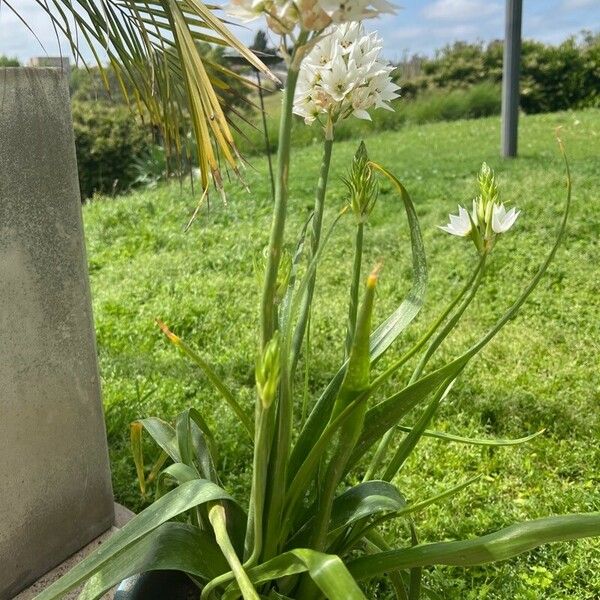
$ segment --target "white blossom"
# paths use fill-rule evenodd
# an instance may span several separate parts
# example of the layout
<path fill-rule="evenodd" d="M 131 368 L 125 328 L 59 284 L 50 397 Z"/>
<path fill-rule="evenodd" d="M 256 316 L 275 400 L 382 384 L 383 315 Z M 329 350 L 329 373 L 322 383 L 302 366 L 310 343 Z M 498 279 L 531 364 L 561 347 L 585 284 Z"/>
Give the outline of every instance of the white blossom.
<path fill-rule="evenodd" d="M 376 17 L 383 13 L 395 14 L 395 6 L 386 0 L 318 0 L 319 4 L 324 11 L 331 19 L 335 23 L 342 23 L 354 21 L 359 21 L 363 19 Z"/>
<path fill-rule="evenodd" d="M 494 204 L 492 214 L 492 230 L 496 233 L 503 233 L 509 230 L 513 226 L 521 211 L 517 211 L 514 207 L 507 212 L 503 204 Z"/>
<path fill-rule="evenodd" d="M 321 31 L 331 24 L 338 24 L 359 21 L 366 18 L 373 18 L 378 16 L 382 13 L 395 13 L 395 6 L 386 0 L 237 0 L 230 0 L 225 9 L 229 14 L 245 22 L 251 21 L 263 15 L 266 17 L 268 27 L 277 34 L 283 34 L 290 33 L 296 27 L 310 31 Z"/>
<path fill-rule="evenodd" d="M 398 97 L 399 86 L 392 82 L 391 74 L 393 67 L 381 59 L 382 41 L 375 33 L 366 34 L 361 23 L 347 23 L 340 26 L 331 26 L 324 31 L 321 38 L 313 47 L 304 60 L 295 93 L 294 112 L 304 118 L 306 123 L 310 124 L 321 115 L 332 123 L 352 115 L 362 119 L 370 119 L 369 110 L 373 108 L 393 109 L 388 103 Z"/>
<path fill-rule="evenodd" d="M 503 203 L 498 202 L 500 192 L 498 182 L 492 169 L 484 161 L 477 178 L 480 190 L 480 194 L 472 201 L 472 213 L 460 205 L 458 215 L 450 215 L 448 224 L 439 228 L 453 235 L 470 238 L 483 256 L 493 249 L 498 235 L 506 232 L 513 226 L 521 212 L 513 208 L 507 211 Z"/>
<path fill-rule="evenodd" d="M 449 214 L 449 223 L 444 226 L 437 226 L 442 230 L 452 235 L 463 237 L 468 236 L 472 230 L 472 222 L 468 211 L 463 207 L 459 205 L 458 208 L 458 215 Z"/>

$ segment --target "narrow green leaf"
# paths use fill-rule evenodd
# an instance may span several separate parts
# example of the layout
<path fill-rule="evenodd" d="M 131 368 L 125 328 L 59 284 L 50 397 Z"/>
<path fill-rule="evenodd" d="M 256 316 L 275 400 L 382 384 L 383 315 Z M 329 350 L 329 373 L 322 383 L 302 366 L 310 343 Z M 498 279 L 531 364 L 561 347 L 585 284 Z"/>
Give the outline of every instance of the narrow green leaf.
<path fill-rule="evenodd" d="M 383 481 L 367 481 L 354 486 L 334 499 L 328 536 L 332 537 L 342 529 L 358 521 L 378 514 L 400 510 L 406 505 L 406 501 L 393 484 Z M 300 531 L 290 541 L 288 547 L 303 547 L 308 541 L 308 537 L 314 521 L 314 516 L 308 513 L 308 519 Z"/>
<path fill-rule="evenodd" d="M 512 446 L 526 443 L 540 436 L 545 433 L 546 429 L 543 429 L 528 436 L 514 439 L 492 439 L 463 437 L 445 432 L 426 430 L 423 432 L 423 436 L 439 439 L 446 441 L 471 445 L 488 446 L 495 447 Z M 401 431 L 409 433 L 414 429 L 411 427 L 399 425 L 396 427 Z"/>
<path fill-rule="evenodd" d="M 600 512 L 585 514 L 577 514 L 549 517 L 513 525 L 484 536 L 468 540 L 419 545 L 411 548 L 390 551 L 371 556 L 363 556 L 349 562 L 348 569 L 356 579 L 360 580 L 376 576 L 392 570 L 420 567 L 440 564 L 445 565 L 467 567 L 506 560 L 537 547 L 545 544 L 600 536 Z"/>
<path fill-rule="evenodd" d="M 426 427 L 431 421 L 437 410 L 440 404 L 448 395 L 456 379 L 452 379 L 447 385 L 443 384 L 430 402 L 415 426 L 412 430 L 402 441 L 399 445 L 384 472 L 383 479 L 390 482 L 402 467 L 415 448 L 421 438 Z"/>
<path fill-rule="evenodd" d="M 205 374 L 207 378 L 220 393 L 224 399 L 236 415 L 246 430 L 251 440 L 253 440 L 253 425 L 251 419 L 237 401 L 233 393 L 207 362 L 195 351 L 190 347 L 180 338 L 169 330 L 169 328 L 161 321 L 157 319 L 157 323 L 167 338 L 197 365 Z"/>
<path fill-rule="evenodd" d="M 168 423 L 156 417 L 150 417 L 138 421 L 146 430 L 163 451 L 167 453 L 174 462 L 182 462 L 177 442 L 175 429 Z"/>

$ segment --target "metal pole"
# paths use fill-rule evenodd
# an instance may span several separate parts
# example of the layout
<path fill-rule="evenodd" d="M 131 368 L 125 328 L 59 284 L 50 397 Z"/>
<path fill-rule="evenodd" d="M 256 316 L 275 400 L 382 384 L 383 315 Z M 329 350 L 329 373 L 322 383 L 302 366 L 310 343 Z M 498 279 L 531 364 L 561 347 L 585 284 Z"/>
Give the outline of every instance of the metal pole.
<path fill-rule="evenodd" d="M 517 153 L 519 100 L 519 85 L 521 53 L 522 7 L 522 0 L 506 0 L 506 23 L 503 62 L 502 105 L 501 150 L 503 157 L 516 157 Z"/>

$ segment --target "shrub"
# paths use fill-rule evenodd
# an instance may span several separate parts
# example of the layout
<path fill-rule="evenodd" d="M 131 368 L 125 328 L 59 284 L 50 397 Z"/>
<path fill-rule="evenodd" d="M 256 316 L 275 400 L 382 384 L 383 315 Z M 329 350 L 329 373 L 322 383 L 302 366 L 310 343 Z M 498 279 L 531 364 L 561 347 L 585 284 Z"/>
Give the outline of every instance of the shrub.
<path fill-rule="evenodd" d="M 17 58 L 9 57 L 4 55 L 0 55 L 0 67 L 16 67 L 20 66 L 20 62 Z"/>
<path fill-rule="evenodd" d="M 522 47 L 521 80 L 521 106 L 526 113 L 552 112 L 565 109 L 598 105 L 599 92 L 597 83 L 600 77 L 600 35 L 585 34 L 580 41 L 573 37 L 556 46 L 530 40 L 524 41 Z M 432 59 L 414 56 L 399 64 L 400 80 L 405 96 L 418 97 L 433 89 L 462 89 L 488 82 L 500 84 L 502 80 L 503 46 L 502 41 L 493 41 L 486 46 L 481 43 L 458 42 L 440 49 Z M 448 110 L 453 103 L 449 101 Z"/>
<path fill-rule="evenodd" d="M 134 182 L 137 175 L 135 168 L 136 161 L 147 153 L 150 147 L 150 132 L 135 119 L 127 107 L 120 105 L 111 105 L 99 102 L 74 102 L 72 108 L 81 195 L 84 200 L 97 192 L 111 194 L 127 190 Z"/>

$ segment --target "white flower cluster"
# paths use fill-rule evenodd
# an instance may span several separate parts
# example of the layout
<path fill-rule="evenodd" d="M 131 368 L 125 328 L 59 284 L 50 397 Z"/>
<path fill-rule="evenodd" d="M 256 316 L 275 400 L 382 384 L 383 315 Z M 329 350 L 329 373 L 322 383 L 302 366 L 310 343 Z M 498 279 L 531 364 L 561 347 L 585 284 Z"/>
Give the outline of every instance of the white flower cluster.
<path fill-rule="evenodd" d="M 290 33 L 297 26 L 305 30 L 314 31 L 320 31 L 332 23 L 337 24 L 376 17 L 382 13 L 395 14 L 395 6 L 386 0 L 235 0 L 231 0 L 226 7 L 228 13 L 243 21 L 251 21 L 265 14 L 270 29 L 278 34 Z"/>
<path fill-rule="evenodd" d="M 308 125 L 322 115 L 327 115 L 328 121 L 333 123 L 350 115 L 363 119 L 371 119 L 368 110 L 372 108 L 394 109 L 387 103 L 398 97 L 399 86 L 392 82 L 391 74 L 393 67 L 381 59 L 382 41 L 375 33 L 366 34 L 361 23 L 352 22 L 339 26 L 332 26 L 325 30 L 322 36 L 304 59 L 295 94 L 294 105 L 294 113 L 303 117 Z"/>
<path fill-rule="evenodd" d="M 480 252 L 485 253 L 492 249 L 495 236 L 506 232 L 514 225 L 521 211 L 517 211 L 514 207 L 507 211 L 504 204 L 499 201 L 499 187 L 494 173 L 490 167 L 484 162 L 479 173 L 478 178 L 481 193 L 473 202 L 472 212 L 459 205 L 458 210 L 458 215 L 449 215 L 449 223 L 439 228 L 452 235 L 471 238 Z"/>
<path fill-rule="evenodd" d="M 458 215 L 449 214 L 449 223 L 444 226 L 440 226 L 440 229 L 455 236 L 465 237 L 469 236 L 478 225 L 478 216 L 479 208 L 477 200 L 473 200 L 473 210 L 471 214 L 462 206 L 458 205 Z M 517 211 L 514 207 L 507 211 L 503 203 L 501 204 L 494 204 L 490 206 L 491 212 L 490 228 L 493 233 L 497 234 L 506 232 L 513 226 L 521 211 Z"/>

